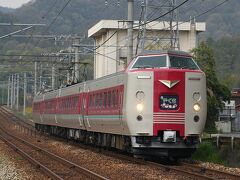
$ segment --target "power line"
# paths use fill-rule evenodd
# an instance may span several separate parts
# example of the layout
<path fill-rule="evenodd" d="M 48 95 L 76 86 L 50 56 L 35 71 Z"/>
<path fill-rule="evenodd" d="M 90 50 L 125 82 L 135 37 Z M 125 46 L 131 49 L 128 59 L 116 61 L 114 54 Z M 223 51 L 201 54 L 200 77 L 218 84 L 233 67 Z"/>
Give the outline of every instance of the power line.
<path fill-rule="evenodd" d="M 41 18 L 44 19 L 45 19 L 45 18 L 52 10 L 54 6 L 55 8 L 55 6 L 57 2 L 57 0 L 55 0 L 55 1 L 52 5 L 51 7 L 50 5 L 50 7 L 47 11 Z"/>
<path fill-rule="evenodd" d="M 72 0 L 68 0 L 67 2 L 59 12 L 55 18 L 53 20 L 48 26 L 44 32 L 44 34 L 48 31 L 58 18 L 61 14 L 63 11 L 71 1 Z"/>
<path fill-rule="evenodd" d="M 49 26 L 48 24 L 48 26 L 44 32 L 46 33 L 52 25 L 57 19 L 58 17 L 70 2 L 72 0 L 69 0 L 64 6 L 58 14 L 50 24 Z M 42 16 L 42 19 L 46 19 L 45 18 L 52 10 L 55 5 L 56 5 L 57 1 L 58 0 L 56 0 L 48 10 L 46 14 Z M 34 29 L 30 35 L 31 35 L 31 36 L 26 44 L 23 49 L 23 51 L 26 49 L 27 45 L 32 38 L 32 37 L 34 33 Z M 39 40 L 36 44 L 35 46 L 37 46 L 41 40 Z"/>
<path fill-rule="evenodd" d="M 141 26 L 146 25 L 163 17 L 172 12 L 183 5 L 190 0 L 186 0 L 177 6 L 173 8 L 169 11 L 158 17 L 153 19 L 153 20 L 147 22 L 140 25 L 133 26 L 132 28 L 137 28 Z M 119 30 L 116 30 L 113 34 L 100 45 L 95 49 L 98 49 L 99 48 L 110 40 Z M 127 30 L 130 28 L 124 28 Z"/>
<path fill-rule="evenodd" d="M 230 0 L 224 0 L 224 1 L 209 9 L 201 13 L 190 18 L 190 21 L 191 21 L 198 17 L 199 17 L 213 10 L 222 5 L 228 1 Z M 178 23 L 178 25 L 185 24 L 183 23 L 188 23 L 189 21 L 185 21 L 185 22 Z M 170 26 L 167 27 L 161 30 L 166 30 L 170 28 Z M 151 27 L 156 26 L 154 25 L 158 24 L 158 22 L 150 26 Z M 177 25 L 177 24 L 173 26 L 172 27 L 178 26 Z M 150 46 L 153 44 L 151 43 L 149 46 Z"/>

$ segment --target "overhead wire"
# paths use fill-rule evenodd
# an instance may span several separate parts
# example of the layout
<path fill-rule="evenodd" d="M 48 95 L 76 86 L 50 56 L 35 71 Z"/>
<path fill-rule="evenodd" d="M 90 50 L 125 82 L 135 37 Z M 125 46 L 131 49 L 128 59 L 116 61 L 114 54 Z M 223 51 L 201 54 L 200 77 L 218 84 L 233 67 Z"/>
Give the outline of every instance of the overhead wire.
<path fill-rule="evenodd" d="M 190 20 L 194 20 L 192 19 L 200 17 L 203 15 L 213 10 L 222 5 L 228 1 L 230 0 L 224 0 L 224 1 L 211 8 L 210 8 L 207 10 L 201 13 L 191 17 Z M 123 48 L 124 47 L 122 47 L 118 48 L 118 49 L 111 52 L 107 53 L 108 55 L 118 51 L 119 50 Z M 179 26 L 180 25 L 186 23 L 190 22 L 189 21 L 186 21 L 182 22 L 178 23 Z M 154 26 L 160 22 L 156 22 L 156 23 L 148 27 L 150 28 Z M 166 30 L 170 28 L 170 26 L 167 27 L 161 30 Z M 176 24 L 177 25 L 173 25 L 172 27 L 176 27 L 178 25 Z M 126 38 L 123 40 L 122 41 L 126 40 Z M 151 43 L 150 45 L 152 45 Z"/>
<path fill-rule="evenodd" d="M 61 9 L 55 17 L 47 27 L 44 31 L 43 35 L 44 34 L 47 33 L 51 27 L 55 22 L 61 14 L 63 11 L 71 1 L 72 0 L 68 0 Z M 57 0 L 53 3 L 52 7 L 49 8 L 49 12 L 45 14 L 45 16 L 42 16 L 45 18 L 46 16 L 53 8 L 57 2 Z M 37 45 L 41 42 L 41 38 L 40 40 L 38 40 L 36 44 L 33 45 L 35 46 L 39 46 Z M 33 33 L 32 32 L 31 37 L 33 37 Z M 24 45 L 27 46 L 27 45 L 28 44 Z M 25 46 L 24 50 L 26 48 Z"/>
<path fill-rule="evenodd" d="M 220 3 L 211 8 L 210 8 L 207 10 L 201 13 L 191 17 L 190 20 L 190 21 L 195 19 L 196 18 L 197 18 L 211 11 L 212 11 L 222 5 L 228 1 L 230 0 L 225 0 Z M 175 26 L 183 24 L 186 23 L 190 22 L 188 21 L 183 21 L 185 22 L 179 22 L 178 24 L 171 26 L 173 27 L 177 27 Z M 166 30 L 170 28 L 170 26 L 167 27 L 161 30 Z M 154 26 L 160 22 L 158 22 L 152 25 L 153 26 Z M 151 43 L 150 45 L 152 45 Z"/>
<path fill-rule="evenodd" d="M 177 6 L 173 8 L 167 12 L 162 15 L 158 17 L 153 19 L 153 20 L 147 22 L 141 25 L 132 26 L 134 27 L 132 28 L 137 28 L 143 25 L 146 25 L 163 17 L 172 12 L 183 5 L 184 4 L 190 0 L 186 0 L 184 1 Z M 116 30 L 109 38 L 104 41 L 101 45 L 97 46 L 98 47 L 94 49 L 96 49 L 100 48 L 100 47 L 108 42 L 119 30 Z M 127 30 L 131 28 L 125 28 Z"/>
<path fill-rule="evenodd" d="M 52 21 L 47 27 L 44 31 L 43 35 L 44 34 L 47 33 L 51 27 L 56 21 L 60 15 L 61 15 L 64 10 L 72 0 L 68 0 L 62 8 L 55 17 Z M 36 46 L 40 43 L 41 39 L 36 43 Z"/>
<path fill-rule="evenodd" d="M 54 8 L 57 2 L 57 0 L 54 1 L 54 2 L 47 11 L 47 12 L 40 18 L 45 19 L 48 14 L 53 10 L 53 6 Z M 35 30 L 35 28 L 33 28 L 31 34 L 30 32 L 30 37 L 29 37 L 27 42 L 26 42 L 24 47 L 22 51 L 23 53 L 27 47 L 27 45 L 28 45 L 30 41 L 33 37 Z"/>

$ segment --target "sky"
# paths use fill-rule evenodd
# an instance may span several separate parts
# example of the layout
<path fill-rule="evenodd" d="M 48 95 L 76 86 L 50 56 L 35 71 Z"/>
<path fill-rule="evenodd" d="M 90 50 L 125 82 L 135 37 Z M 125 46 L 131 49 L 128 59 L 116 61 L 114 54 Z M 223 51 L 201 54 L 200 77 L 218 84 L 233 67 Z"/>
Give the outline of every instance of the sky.
<path fill-rule="evenodd" d="M 12 8 L 17 8 L 24 4 L 25 3 L 29 2 L 31 0 L 0 0 L 0 6 Z"/>

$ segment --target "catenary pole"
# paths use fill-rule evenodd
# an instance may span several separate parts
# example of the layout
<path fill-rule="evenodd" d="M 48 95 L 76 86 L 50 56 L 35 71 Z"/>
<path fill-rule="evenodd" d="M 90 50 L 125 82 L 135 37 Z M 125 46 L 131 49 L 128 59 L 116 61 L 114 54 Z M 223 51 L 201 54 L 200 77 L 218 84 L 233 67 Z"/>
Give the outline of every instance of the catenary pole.
<path fill-rule="evenodd" d="M 25 117 L 26 113 L 26 101 L 27 87 L 27 75 L 28 74 L 24 73 L 24 93 L 23 106 L 23 114 Z"/>
<path fill-rule="evenodd" d="M 34 66 L 34 95 L 38 94 L 37 93 L 37 61 L 35 61 Z"/>
<path fill-rule="evenodd" d="M 128 65 L 131 60 L 133 56 L 133 20 L 134 4 L 134 0 L 128 0 L 128 20 L 127 18 L 128 26 L 128 31 L 127 29 L 128 38 L 127 55 L 127 63 Z"/>
<path fill-rule="evenodd" d="M 11 78 L 9 74 L 8 83 L 8 92 L 7 96 L 8 94 L 7 101 L 7 106 L 9 109 L 10 103 L 10 86 Z"/>

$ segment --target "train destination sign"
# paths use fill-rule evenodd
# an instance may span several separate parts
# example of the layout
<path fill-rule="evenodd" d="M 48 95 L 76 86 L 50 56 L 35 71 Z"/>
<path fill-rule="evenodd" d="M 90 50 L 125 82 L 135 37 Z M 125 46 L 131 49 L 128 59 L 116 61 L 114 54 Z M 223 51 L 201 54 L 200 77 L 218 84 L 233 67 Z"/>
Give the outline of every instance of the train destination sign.
<path fill-rule="evenodd" d="M 160 98 L 160 109 L 165 110 L 174 110 L 178 109 L 179 105 L 179 97 L 176 95 L 161 95 Z"/>

